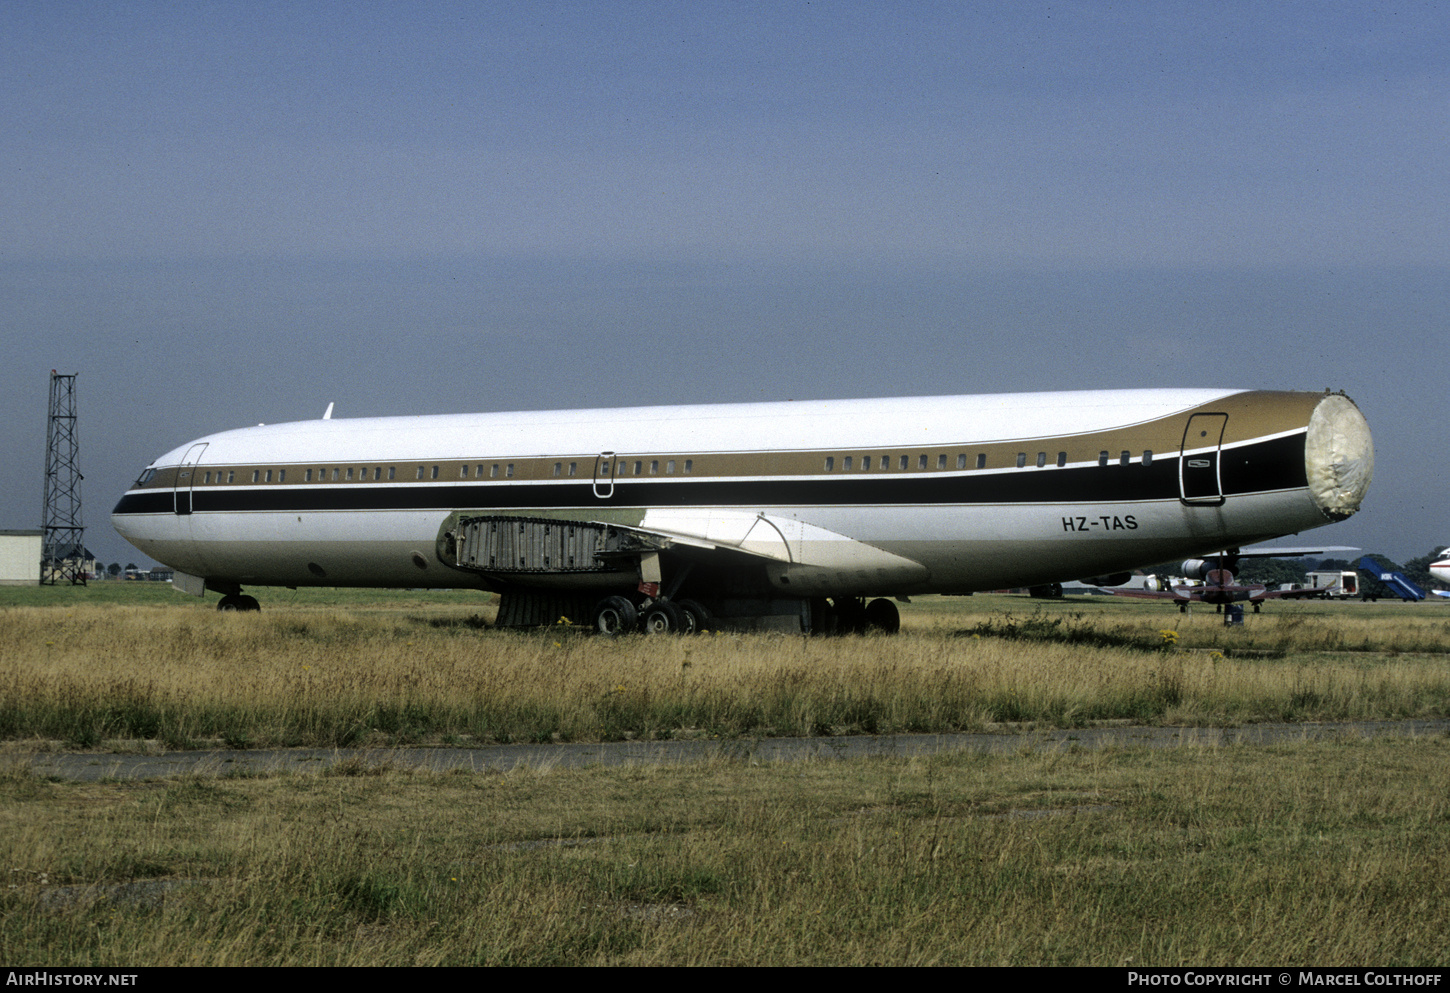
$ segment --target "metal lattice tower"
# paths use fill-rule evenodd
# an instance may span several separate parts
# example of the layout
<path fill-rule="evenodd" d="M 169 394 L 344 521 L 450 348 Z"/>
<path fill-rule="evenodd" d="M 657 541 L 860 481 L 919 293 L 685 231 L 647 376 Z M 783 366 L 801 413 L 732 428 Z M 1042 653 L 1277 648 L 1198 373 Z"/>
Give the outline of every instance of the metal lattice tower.
<path fill-rule="evenodd" d="M 40 584 L 53 586 L 59 579 L 85 586 L 86 580 L 81 509 L 81 495 L 75 390 L 76 374 L 62 375 L 52 370 L 50 384 L 44 491 L 42 554 Z"/>

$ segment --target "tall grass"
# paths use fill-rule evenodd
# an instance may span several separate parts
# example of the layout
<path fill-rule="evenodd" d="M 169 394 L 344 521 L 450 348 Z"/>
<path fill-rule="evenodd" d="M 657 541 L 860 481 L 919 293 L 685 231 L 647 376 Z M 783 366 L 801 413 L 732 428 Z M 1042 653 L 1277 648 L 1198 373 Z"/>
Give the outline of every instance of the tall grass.
<path fill-rule="evenodd" d="M 248 615 L 197 610 L 178 597 L 179 604 L 0 608 L 0 738 L 41 740 L 91 748 L 120 739 L 156 740 L 172 747 L 218 741 L 237 746 L 619 740 L 625 738 L 965 731 L 1018 722 L 1070 726 L 1106 721 L 1193 723 L 1442 716 L 1450 711 L 1449 626 L 1432 611 L 1408 618 L 1290 613 L 1257 616 L 1241 628 L 1225 629 L 1213 614 L 1182 615 L 1156 607 L 1089 613 L 1062 608 L 993 614 L 976 604 L 907 612 L 902 635 L 819 639 L 767 635 L 600 639 L 565 626 L 527 632 L 487 630 L 477 601 L 368 603 L 352 606 L 303 602 Z"/>

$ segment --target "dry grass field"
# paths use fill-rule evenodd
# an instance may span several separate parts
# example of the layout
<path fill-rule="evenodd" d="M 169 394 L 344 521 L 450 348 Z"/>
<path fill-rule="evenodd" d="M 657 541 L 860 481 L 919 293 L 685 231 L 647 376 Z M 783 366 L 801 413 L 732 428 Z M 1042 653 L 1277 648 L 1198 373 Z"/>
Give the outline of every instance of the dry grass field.
<path fill-rule="evenodd" d="M 602 639 L 565 625 L 523 632 L 487 629 L 491 609 L 477 593 L 277 592 L 261 614 L 222 614 L 179 594 L 112 583 L 121 590 L 16 591 L 12 597 L 32 604 L 5 606 L 8 591 L 0 591 L 0 739 L 63 748 L 151 740 L 173 748 L 220 741 L 230 745 L 328 746 L 614 740 L 643 738 L 970 731 L 1011 723 L 1074 727 L 1102 721 L 1195 724 L 1445 716 L 1450 708 L 1450 608 L 1438 605 L 1282 604 L 1229 629 L 1209 610 L 1183 616 L 1170 606 L 1113 600 L 1042 602 L 1020 597 L 933 598 L 906 607 L 900 636 L 817 638 L 759 635 Z"/>
<path fill-rule="evenodd" d="M 344 762 L 323 773 L 88 783 L 49 781 L 28 771 L 25 755 L 37 749 L 175 747 L 205 743 L 330 745 L 870 733 L 1130 722 L 1203 724 L 1445 715 L 1450 709 L 1450 606 L 1383 604 L 1278 604 L 1228 630 L 1216 615 L 1117 600 L 1038 602 L 1019 597 L 929 598 L 905 607 L 900 637 L 714 636 L 601 640 L 563 626 L 525 633 L 487 629 L 491 609 L 474 594 L 275 591 L 260 614 L 224 614 L 165 589 L 98 585 L 88 589 L 0 590 L 0 853 L 0 960 L 10 965 L 429 964 L 1136 964 L 1434 965 L 1444 963 L 1450 848 L 1450 743 L 1444 736 L 1153 751 L 1134 748 L 766 764 L 741 756 L 686 766 L 438 774 Z"/>

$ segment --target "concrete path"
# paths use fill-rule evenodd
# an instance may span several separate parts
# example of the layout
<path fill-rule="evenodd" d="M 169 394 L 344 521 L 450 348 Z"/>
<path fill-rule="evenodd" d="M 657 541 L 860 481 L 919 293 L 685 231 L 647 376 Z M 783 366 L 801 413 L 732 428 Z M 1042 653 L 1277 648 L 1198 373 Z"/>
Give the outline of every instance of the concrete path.
<path fill-rule="evenodd" d="M 266 772 L 318 772 L 338 762 L 350 761 L 443 771 L 457 769 L 507 771 L 518 767 L 569 768 L 639 764 L 684 764 L 714 759 L 757 763 L 878 756 L 911 756 L 963 750 L 1002 753 L 1080 748 L 1256 745 L 1353 737 L 1450 735 L 1450 719 L 1294 724 L 1258 724 L 1232 728 L 1122 727 L 993 734 L 909 735 L 668 741 L 573 744 L 498 745 L 474 748 L 270 749 L 181 751 L 152 754 L 49 752 L 7 755 L 6 764 L 28 767 L 34 774 L 81 781 L 151 779 L 190 774 L 233 775 Z"/>

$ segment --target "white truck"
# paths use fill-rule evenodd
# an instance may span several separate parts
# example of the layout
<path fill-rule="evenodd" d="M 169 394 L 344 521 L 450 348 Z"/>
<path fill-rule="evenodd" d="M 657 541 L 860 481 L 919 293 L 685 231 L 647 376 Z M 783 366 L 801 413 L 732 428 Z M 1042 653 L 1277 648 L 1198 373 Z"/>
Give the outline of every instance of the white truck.
<path fill-rule="evenodd" d="M 1315 571 L 1306 573 L 1306 588 L 1324 590 L 1323 596 L 1329 598 L 1354 598 L 1360 595 L 1358 572 L 1351 571 Z"/>

